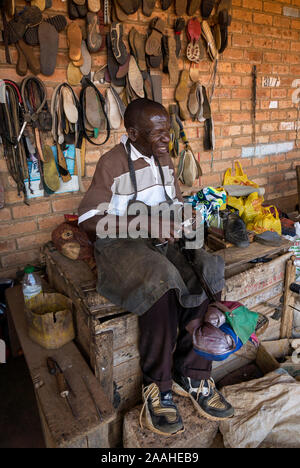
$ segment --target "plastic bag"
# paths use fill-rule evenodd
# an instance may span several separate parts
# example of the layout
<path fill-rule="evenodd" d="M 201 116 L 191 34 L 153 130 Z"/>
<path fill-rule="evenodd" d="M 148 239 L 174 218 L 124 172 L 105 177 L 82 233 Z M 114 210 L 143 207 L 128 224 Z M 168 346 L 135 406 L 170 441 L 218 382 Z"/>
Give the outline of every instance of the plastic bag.
<path fill-rule="evenodd" d="M 259 234 L 266 231 L 272 231 L 277 232 L 280 236 L 282 233 L 282 229 L 280 220 L 278 212 L 275 206 L 272 205 L 268 207 L 262 207 L 262 213 L 255 217 L 253 221 L 247 224 L 247 229 L 255 232 Z M 275 212 L 275 217 L 270 209 L 273 208 Z"/>
<path fill-rule="evenodd" d="M 244 205 L 244 210 L 241 216 L 246 225 L 254 220 L 258 215 L 262 214 L 262 204 L 264 200 L 263 197 L 260 197 L 257 192 L 252 192 L 247 198 Z"/>
<path fill-rule="evenodd" d="M 242 217 L 242 215 L 245 209 L 244 201 L 243 197 L 238 197 L 228 196 L 227 199 L 227 206 L 232 207 L 238 210 L 239 212 L 239 216 Z"/>
<path fill-rule="evenodd" d="M 256 188 L 260 186 L 248 179 L 248 176 L 245 174 L 239 161 L 235 161 L 235 175 L 232 175 L 231 170 L 231 168 L 228 168 L 225 173 L 224 178 L 223 185 L 244 185 L 256 187 Z"/>

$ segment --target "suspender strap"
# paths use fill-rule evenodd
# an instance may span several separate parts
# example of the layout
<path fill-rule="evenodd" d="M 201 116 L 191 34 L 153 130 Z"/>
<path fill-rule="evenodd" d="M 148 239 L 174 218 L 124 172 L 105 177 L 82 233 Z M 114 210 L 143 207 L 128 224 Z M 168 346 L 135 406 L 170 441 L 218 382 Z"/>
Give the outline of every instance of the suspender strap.
<path fill-rule="evenodd" d="M 126 149 L 128 157 L 128 163 L 130 176 L 134 189 L 134 196 L 132 200 L 131 199 L 131 203 L 137 200 L 137 183 L 135 171 L 132 159 L 131 158 L 131 143 L 129 137 L 126 142 Z M 159 169 L 160 175 L 162 181 L 165 197 L 166 200 L 168 204 L 172 204 L 174 202 L 173 201 L 167 193 L 166 190 L 165 185 L 165 181 L 163 171 L 161 165 L 159 161 L 159 158 L 155 157 L 155 162 L 156 160 Z"/>

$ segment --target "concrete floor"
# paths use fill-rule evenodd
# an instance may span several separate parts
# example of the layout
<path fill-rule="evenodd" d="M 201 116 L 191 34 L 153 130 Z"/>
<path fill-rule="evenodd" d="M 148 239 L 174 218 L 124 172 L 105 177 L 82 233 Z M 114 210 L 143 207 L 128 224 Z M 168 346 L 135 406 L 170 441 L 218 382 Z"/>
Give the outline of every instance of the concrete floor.
<path fill-rule="evenodd" d="M 32 383 L 24 357 L 22 356 L 15 358 L 9 358 L 7 364 L 0 364 L 0 448 L 44 448 L 45 446 L 35 397 Z"/>

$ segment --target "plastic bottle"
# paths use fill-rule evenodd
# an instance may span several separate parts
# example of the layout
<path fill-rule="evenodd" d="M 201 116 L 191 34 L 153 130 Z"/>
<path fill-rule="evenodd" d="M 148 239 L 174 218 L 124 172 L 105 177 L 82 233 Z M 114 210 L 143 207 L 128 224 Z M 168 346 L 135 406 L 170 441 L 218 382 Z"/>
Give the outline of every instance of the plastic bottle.
<path fill-rule="evenodd" d="M 29 265 L 24 269 L 24 275 L 22 283 L 23 294 L 24 296 L 24 300 L 27 301 L 33 297 L 41 293 L 42 291 L 42 286 L 41 279 L 37 273 L 35 271 L 34 267 Z"/>

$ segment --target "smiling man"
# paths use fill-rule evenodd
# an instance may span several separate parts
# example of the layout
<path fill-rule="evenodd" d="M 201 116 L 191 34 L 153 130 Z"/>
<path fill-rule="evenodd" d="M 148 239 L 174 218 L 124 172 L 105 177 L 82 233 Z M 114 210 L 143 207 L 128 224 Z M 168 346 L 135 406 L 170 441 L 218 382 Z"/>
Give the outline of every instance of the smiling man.
<path fill-rule="evenodd" d="M 169 154 L 170 126 L 169 114 L 161 104 L 145 99 L 137 99 L 128 105 L 124 117 L 124 122 L 127 133 L 113 149 L 103 155 L 98 162 L 92 183 L 79 208 L 79 223 L 95 243 L 95 254 L 98 270 L 97 291 L 112 302 L 139 316 L 139 343 L 140 363 L 143 375 L 143 389 L 142 394 L 144 403 L 141 415 L 141 422 L 154 432 L 168 436 L 184 431 L 182 419 L 172 398 L 172 386 L 176 393 L 191 398 L 199 414 L 213 420 L 223 419 L 232 416 L 233 409 L 216 389 L 211 375 L 211 362 L 196 354 L 193 348 L 192 335 L 186 327 L 192 320 L 202 324 L 209 302 L 208 298 L 192 268 L 180 250 L 178 242 L 174 242 L 177 233 L 182 229 L 179 222 L 170 217 L 168 221 L 168 234 L 163 233 L 165 221 L 159 210 L 161 206 L 174 208 L 172 212 L 180 211 L 183 202 L 180 189 Z M 219 256 L 209 254 L 203 249 L 196 249 L 194 255 L 196 266 L 205 278 L 214 294 L 219 297 L 224 284 L 224 262 Z M 143 214 L 139 219 L 140 234 L 130 232 L 130 226 L 135 217 L 130 211 L 137 204 Z M 158 223 L 158 233 L 153 237 L 152 228 L 153 217 Z M 116 229 L 104 231 L 103 226 L 113 221 Z"/>

